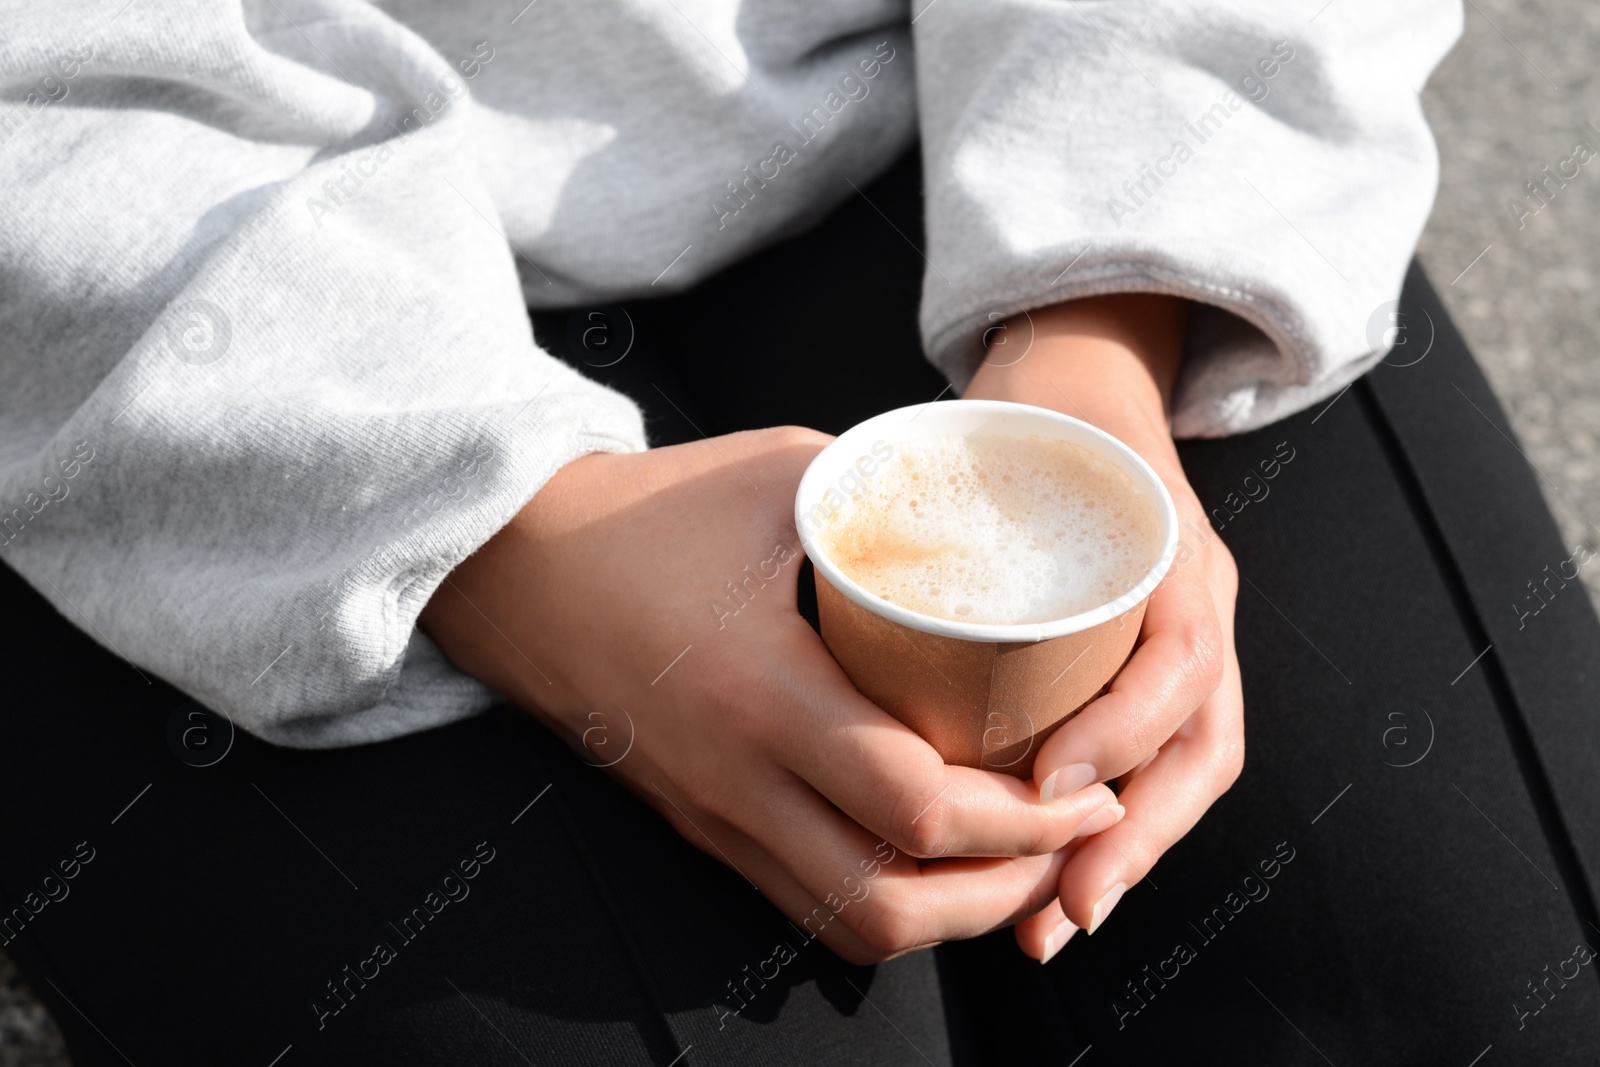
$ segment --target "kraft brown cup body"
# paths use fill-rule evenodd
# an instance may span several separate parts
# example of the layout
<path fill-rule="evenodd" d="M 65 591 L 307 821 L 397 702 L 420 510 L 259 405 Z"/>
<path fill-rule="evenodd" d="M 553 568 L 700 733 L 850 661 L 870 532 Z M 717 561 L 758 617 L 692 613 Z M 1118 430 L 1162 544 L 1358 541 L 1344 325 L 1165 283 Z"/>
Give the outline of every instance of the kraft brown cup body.
<path fill-rule="evenodd" d="M 925 738 L 948 764 L 981 768 L 1031 778 L 1034 753 L 1047 736 L 1100 693 L 1130 655 L 1144 614 L 1144 601 L 1117 618 L 1085 631 L 1041 642 L 1001 643 L 967 641 L 914 630 L 874 614 L 841 594 L 819 574 L 816 579 L 820 623 L 825 643 L 860 692 Z"/>
<path fill-rule="evenodd" d="M 1041 408 L 996 401 L 949 401 L 885 413 L 845 432 L 812 462 L 797 493 L 796 518 L 802 542 L 815 567 L 821 636 L 839 664 L 861 693 L 926 739 L 947 762 L 1030 778 L 1035 752 L 1046 737 L 1101 692 L 1131 655 L 1149 594 L 1164 576 L 1176 551 L 1176 512 L 1162 482 L 1128 447 L 1086 423 Z M 899 442 L 954 433 L 1049 437 L 1074 441 L 1117 463 L 1156 504 L 1161 523 L 1161 554 L 1142 581 L 1119 598 L 1080 615 L 1041 624 L 991 625 L 962 623 L 920 614 L 883 600 L 853 581 L 828 559 L 824 531 L 841 504 L 891 461 Z"/>

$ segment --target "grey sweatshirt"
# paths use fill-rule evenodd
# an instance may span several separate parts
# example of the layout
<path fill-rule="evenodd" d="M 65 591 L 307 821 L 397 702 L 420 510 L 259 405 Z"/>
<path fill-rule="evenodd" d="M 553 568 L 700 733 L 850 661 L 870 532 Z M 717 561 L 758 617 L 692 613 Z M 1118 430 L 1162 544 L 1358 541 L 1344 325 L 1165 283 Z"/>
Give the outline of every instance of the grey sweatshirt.
<path fill-rule="evenodd" d="M 1416 94 L 1461 27 L 1457 0 L 1124 0 L 724 0 L 414 0 L 377 7 L 350 0 L 263 1 L 59 0 L 0 8 L 0 555 L 95 640 L 273 742 L 315 748 L 378 741 L 477 713 L 492 694 L 446 662 L 414 621 L 446 574 L 508 521 L 561 465 L 585 453 L 646 447 L 636 407 L 538 350 L 525 310 L 674 292 L 811 223 L 864 185 L 920 135 L 927 183 L 927 243 L 921 326 L 929 358 L 960 388 L 998 317 L 1075 297 L 1139 289 L 1198 300 L 1175 413 L 1179 435 L 1221 435 L 1258 427 L 1334 394 L 1382 356 L 1387 315 L 1436 189 L 1436 154 Z"/>

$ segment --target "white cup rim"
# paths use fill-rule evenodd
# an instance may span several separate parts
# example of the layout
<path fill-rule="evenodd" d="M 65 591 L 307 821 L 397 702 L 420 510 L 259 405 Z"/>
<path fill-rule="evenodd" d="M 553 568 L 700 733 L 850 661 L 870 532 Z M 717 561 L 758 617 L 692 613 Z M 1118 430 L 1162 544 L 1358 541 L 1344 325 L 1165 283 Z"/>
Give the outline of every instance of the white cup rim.
<path fill-rule="evenodd" d="M 795 523 L 804 551 L 816 569 L 837 591 L 868 611 L 912 629 L 941 636 L 984 643 L 1034 643 L 1088 630 L 1119 617 L 1145 599 L 1162 581 L 1176 556 L 1178 524 L 1175 506 L 1163 482 L 1143 458 L 1114 436 L 1084 421 L 1042 407 L 997 400 L 952 400 L 904 407 L 874 416 L 844 432 L 815 456 L 801 478 L 796 496 Z M 876 595 L 848 576 L 830 559 L 810 516 L 824 496 L 874 446 L 972 431 L 948 428 L 991 416 L 1006 416 L 1011 424 L 994 432 L 1018 437 L 1041 433 L 1082 444 L 1128 473 L 1156 504 L 1162 530 L 1162 549 L 1155 562 L 1135 585 L 1114 599 L 1082 613 L 1044 622 L 1007 624 L 967 623 L 919 613 Z"/>

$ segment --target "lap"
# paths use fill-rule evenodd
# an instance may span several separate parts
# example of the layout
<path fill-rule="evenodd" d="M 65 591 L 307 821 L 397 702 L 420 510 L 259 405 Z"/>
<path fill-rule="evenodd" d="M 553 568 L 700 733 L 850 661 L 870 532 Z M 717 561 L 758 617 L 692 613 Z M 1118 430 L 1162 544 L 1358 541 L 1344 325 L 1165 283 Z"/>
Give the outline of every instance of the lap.
<path fill-rule="evenodd" d="M 35 615 L 36 638 L 7 644 L 32 662 L 73 663 L 74 671 L 14 677 L 0 758 L 0 791 L 8 817 L 0 889 L 8 907 L 37 892 L 38 913 L 13 920 L 8 947 L 63 1026 L 76 1064 L 246 1062 L 321 1063 L 669 1063 L 692 1044 L 694 1063 L 804 1063 L 817 1047 L 836 1049 L 829 1062 L 922 1062 L 906 1040 L 948 1063 L 934 962 L 924 955 L 877 968 L 851 968 L 792 926 L 747 883 L 688 844 L 637 800 L 519 711 L 504 706 L 469 721 L 377 745 L 317 753 L 275 748 L 245 736 L 212 735 L 214 765 L 190 766 L 172 732 L 194 725 L 179 694 L 151 683 L 31 602 L 33 594 L 7 588 L 7 603 Z M 899 1034 L 865 1003 L 869 998 L 907 1033 Z"/>

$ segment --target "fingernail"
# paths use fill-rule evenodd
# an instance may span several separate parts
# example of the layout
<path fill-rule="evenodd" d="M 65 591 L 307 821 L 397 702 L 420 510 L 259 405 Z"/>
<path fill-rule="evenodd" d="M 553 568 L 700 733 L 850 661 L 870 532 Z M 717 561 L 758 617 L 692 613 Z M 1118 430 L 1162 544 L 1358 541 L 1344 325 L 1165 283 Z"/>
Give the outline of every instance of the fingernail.
<path fill-rule="evenodd" d="M 1088 836 L 1106 830 L 1120 822 L 1124 816 L 1126 810 L 1124 806 L 1114 803 L 1109 803 L 1086 818 L 1074 835 L 1074 838 Z"/>
<path fill-rule="evenodd" d="M 1079 928 L 1069 920 L 1064 920 L 1045 939 L 1043 952 L 1040 963 L 1047 963 L 1060 951 L 1076 932 Z"/>
<path fill-rule="evenodd" d="M 1102 924 L 1119 901 L 1127 888 L 1126 883 L 1119 882 L 1108 891 L 1094 907 L 1088 932 L 1091 936 Z"/>
<path fill-rule="evenodd" d="M 1093 765 L 1086 763 L 1076 763 L 1062 767 L 1051 773 L 1040 783 L 1040 799 L 1042 803 L 1048 803 L 1060 797 L 1068 796 L 1098 781 L 1098 775 Z"/>

